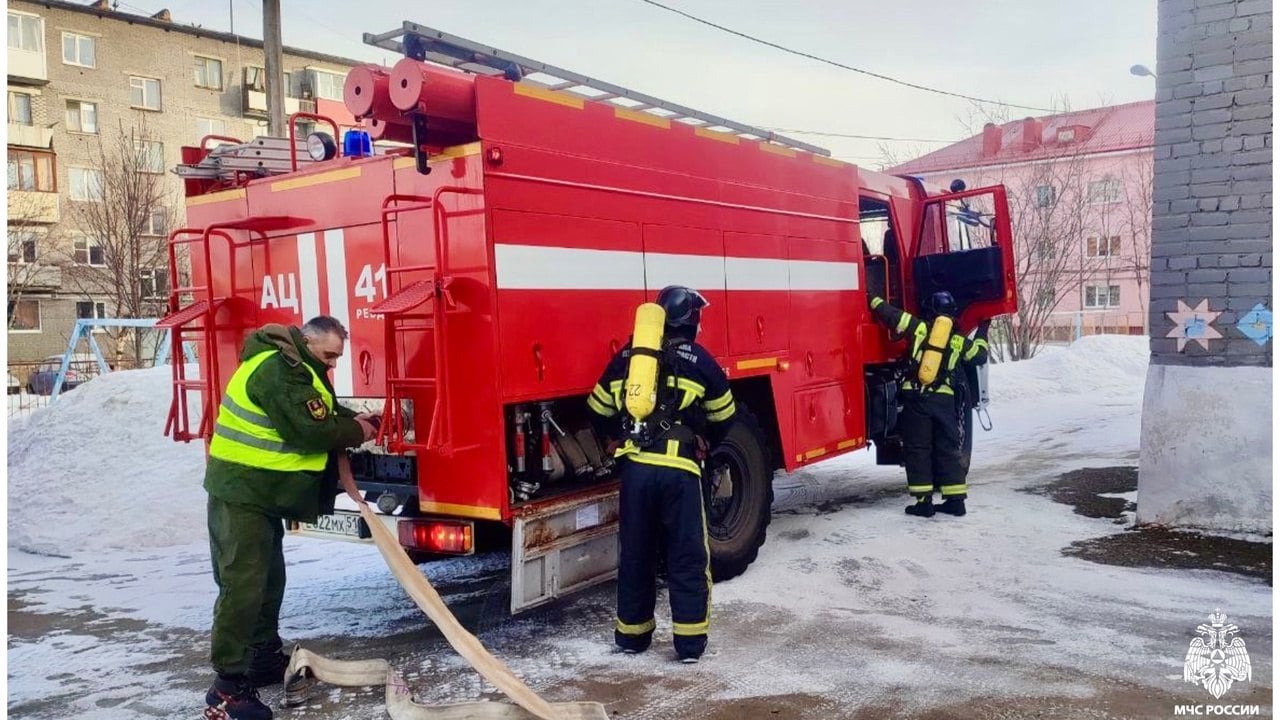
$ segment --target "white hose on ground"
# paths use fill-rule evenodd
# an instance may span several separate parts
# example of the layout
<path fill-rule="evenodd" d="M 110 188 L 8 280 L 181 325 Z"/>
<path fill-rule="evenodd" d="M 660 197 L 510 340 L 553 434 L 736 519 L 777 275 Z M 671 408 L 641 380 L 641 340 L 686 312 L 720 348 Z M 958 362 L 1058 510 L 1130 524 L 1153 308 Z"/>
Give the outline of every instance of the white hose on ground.
<path fill-rule="evenodd" d="M 440 630 L 446 639 L 479 673 L 519 706 L 493 702 L 480 702 L 440 706 L 426 706 L 414 703 L 407 685 L 385 660 L 343 661 L 328 659 L 299 647 L 295 649 L 286 672 L 286 704 L 300 704 L 299 694 L 305 691 L 304 670 L 320 681 L 340 686 L 373 686 L 385 684 L 387 713 L 394 720 L 523 720 L 535 718 L 542 720 L 608 720 L 604 706 L 597 702 L 562 703 L 550 704 L 539 696 L 482 646 L 479 640 L 460 624 L 428 581 L 409 558 L 397 540 L 364 502 L 359 502 L 359 510 L 389 568 L 408 594 Z"/>

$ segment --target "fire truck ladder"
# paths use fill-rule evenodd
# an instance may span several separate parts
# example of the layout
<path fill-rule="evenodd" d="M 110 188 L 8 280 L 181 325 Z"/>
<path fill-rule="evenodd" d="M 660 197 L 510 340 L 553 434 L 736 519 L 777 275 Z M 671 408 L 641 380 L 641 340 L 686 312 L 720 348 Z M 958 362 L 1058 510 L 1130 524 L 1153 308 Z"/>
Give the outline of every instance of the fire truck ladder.
<path fill-rule="evenodd" d="M 447 328 L 449 316 L 466 310 L 458 305 L 451 292 L 452 277 L 448 264 L 448 216 L 482 213 L 484 208 L 446 213 L 440 199 L 447 194 L 478 195 L 483 192 L 477 188 L 441 187 L 431 196 L 393 194 L 383 199 L 381 215 L 383 245 L 389 288 L 388 297 L 373 307 L 370 312 L 383 316 L 386 334 L 386 404 L 377 442 L 393 453 L 412 451 L 423 453 L 434 452 L 447 457 L 473 446 L 459 447 L 453 444 L 451 417 L 451 390 L 448 378 Z M 397 266 L 391 252 L 390 219 L 400 213 L 432 209 L 435 235 L 435 259 L 433 263 Z M 433 397 L 426 442 L 406 441 L 410 418 L 404 406 L 408 393 L 430 391 Z M 409 375 L 405 337 L 409 332 L 425 332 L 430 335 L 434 374 L 430 377 Z M 404 274 L 425 273 L 429 277 L 406 284 Z"/>
<path fill-rule="evenodd" d="M 202 138 L 200 146 L 206 153 L 198 163 L 178 165 L 173 171 L 182 179 L 213 180 L 229 185 L 239 185 L 251 179 L 293 172 L 319 162 L 310 157 L 307 150 L 307 140 L 296 133 L 298 120 L 307 120 L 317 123 L 327 123 L 333 130 L 335 139 L 339 137 L 339 127 L 334 120 L 317 114 L 301 112 L 289 116 L 289 137 L 276 137 L 260 136 L 246 143 L 231 136 L 209 135 Z M 220 141 L 213 148 L 209 148 L 209 141 Z"/>
<path fill-rule="evenodd" d="M 215 412 L 221 396 L 220 367 L 215 339 L 217 331 L 241 329 L 235 323 L 219 326 L 216 318 L 222 308 L 236 303 L 252 305 L 240 292 L 248 289 L 236 287 L 236 256 L 238 250 L 268 242 L 267 232 L 310 224 L 310 219 L 281 216 L 256 218 L 212 225 L 204 229 L 184 228 L 170 233 L 168 247 L 169 272 L 174 284 L 169 293 L 168 313 L 155 327 L 170 329 L 173 393 L 164 433 L 181 442 L 211 438 Z M 215 237 L 227 242 L 230 288 L 227 296 L 213 296 L 213 268 L 211 242 Z M 182 276 L 178 248 L 198 243 L 205 284 L 182 286 L 176 280 Z M 204 377 L 188 378 L 182 352 L 183 343 L 197 342 L 199 357 L 204 367 Z M 188 391 L 199 390 L 202 396 L 200 422 L 195 432 L 191 431 Z M 248 231 L 249 240 L 237 241 L 231 234 L 233 230 Z M 265 273 L 270 273 L 270 253 L 264 253 Z M 190 304 L 182 305 L 184 295 L 193 298 Z"/>
<path fill-rule="evenodd" d="M 699 111 L 505 51 L 490 47 L 406 20 L 401 28 L 378 34 L 364 33 L 364 43 L 411 57 L 478 74 L 504 76 L 511 80 L 532 84 L 545 89 L 570 92 L 589 100 L 607 102 L 628 109 L 732 134 L 745 138 L 765 141 L 823 156 L 830 156 L 829 150 L 724 118 Z"/>

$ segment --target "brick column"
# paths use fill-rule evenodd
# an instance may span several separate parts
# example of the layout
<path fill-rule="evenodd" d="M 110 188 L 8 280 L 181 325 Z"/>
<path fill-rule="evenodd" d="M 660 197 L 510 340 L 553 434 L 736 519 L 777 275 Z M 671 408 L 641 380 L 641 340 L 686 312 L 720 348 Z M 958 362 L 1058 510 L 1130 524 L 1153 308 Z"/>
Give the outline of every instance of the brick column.
<path fill-rule="evenodd" d="M 1159 0 L 1159 21 L 1150 315 L 1151 359 L 1144 401 L 1137 516 L 1138 522 L 1259 532 L 1271 530 L 1272 234 L 1272 13 L 1270 0 Z"/>

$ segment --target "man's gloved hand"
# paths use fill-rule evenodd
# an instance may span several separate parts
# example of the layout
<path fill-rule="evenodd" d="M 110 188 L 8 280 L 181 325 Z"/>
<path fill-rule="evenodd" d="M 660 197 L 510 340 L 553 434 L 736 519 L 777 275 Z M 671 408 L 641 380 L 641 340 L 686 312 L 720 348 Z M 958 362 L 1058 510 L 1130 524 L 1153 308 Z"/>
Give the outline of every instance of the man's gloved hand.
<path fill-rule="evenodd" d="M 991 319 L 985 319 L 978 324 L 976 336 L 983 338 L 987 337 L 988 332 L 991 324 Z"/>

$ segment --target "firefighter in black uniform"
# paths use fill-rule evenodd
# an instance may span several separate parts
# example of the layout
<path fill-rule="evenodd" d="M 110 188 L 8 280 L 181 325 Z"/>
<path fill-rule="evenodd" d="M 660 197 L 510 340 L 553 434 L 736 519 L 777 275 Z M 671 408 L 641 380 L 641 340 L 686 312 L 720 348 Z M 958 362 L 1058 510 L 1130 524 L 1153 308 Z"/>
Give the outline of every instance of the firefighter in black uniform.
<path fill-rule="evenodd" d="M 903 407 L 899 420 L 909 492 L 917 501 L 906 508 L 907 514 L 930 518 L 936 511 L 962 517 L 966 512 L 967 485 L 962 462 L 962 411 L 967 408 L 955 393 L 963 383 L 964 368 L 958 367 L 960 363 L 976 366 L 985 363 L 988 356 L 987 333 L 990 321 L 981 322 L 972 340 L 961 334 L 952 333 L 947 341 L 941 364 L 933 382 L 924 386 L 916 375 L 924 353 L 931 323 L 940 315 L 954 318 L 957 310 L 954 298 L 947 292 L 938 292 L 932 296 L 924 309 L 926 319 L 922 320 L 889 304 L 879 297 L 872 297 L 871 307 L 879 321 L 891 330 L 895 338 L 906 335 L 909 340 L 909 369 L 900 387 Z M 935 506 L 931 498 L 936 487 L 941 493 L 944 503 Z"/>
<path fill-rule="evenodd" d="M 621 478 L 620 513 L 620 549 L 615 643 L 626 653 L 641 653 L 649 647 L 655 626 L 656 566 L 660 544 L 665 547 L 674 644 L 680 662 L 696 663 L 705 650 L 710 618 L 711 573 L 701 466 L 707 450 L 722 440 L 732 422 L 736 406 L 726 375 L 711 355 L 695 341 L 701 312 L 708 302 L 695 290 L 679 286 L 664 287 L 655 301 L 666 311 L 663 346 L 659 355 L 658 398 L 656 409 L 643 423 L 636 423 L 627 413 L 622 391 L 631 353 L 630 343 L 613 357 L 588 400 L 596 431 L 616 446 Z"/>

